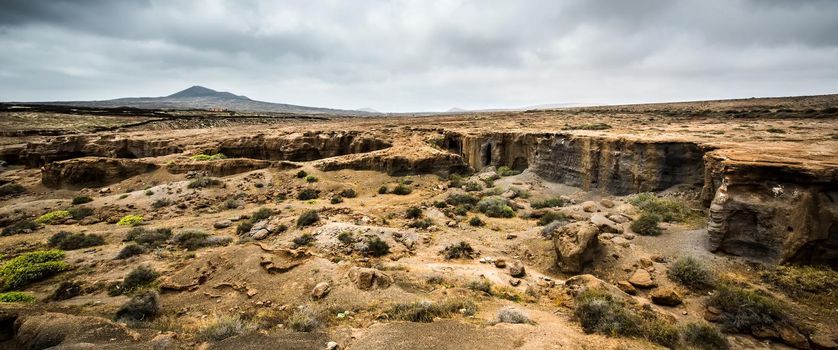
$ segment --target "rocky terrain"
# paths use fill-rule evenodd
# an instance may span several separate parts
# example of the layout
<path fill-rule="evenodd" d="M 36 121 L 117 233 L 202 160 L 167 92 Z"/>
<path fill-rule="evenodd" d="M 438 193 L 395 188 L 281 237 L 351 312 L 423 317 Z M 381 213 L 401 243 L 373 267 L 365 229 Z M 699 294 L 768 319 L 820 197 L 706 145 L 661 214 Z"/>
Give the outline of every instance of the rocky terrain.
<path fill-rule="evenodd" d="M 643 349 L 666 348 L 725 349 L 838 349 L 838 102 L 838 95 L 824 96 L 421 116 L 360 117 L 295 114 L 263 116 L 212 112 L 4 105 L 0 112 L 0 302 L 0 349 Z"/>

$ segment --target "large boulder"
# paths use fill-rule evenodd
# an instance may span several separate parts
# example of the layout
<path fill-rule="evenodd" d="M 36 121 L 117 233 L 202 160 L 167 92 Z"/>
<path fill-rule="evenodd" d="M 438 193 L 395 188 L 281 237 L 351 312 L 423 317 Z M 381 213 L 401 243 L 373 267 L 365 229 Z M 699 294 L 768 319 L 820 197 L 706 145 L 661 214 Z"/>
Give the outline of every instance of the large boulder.
<path fill-rule="evenodd" d="M 597 237 L 600 231 L 596 226 L 588 222 L 576 222 L 564 226 L 553 235 L 554 245 L 557 256 L 557 265 L 562 272 L 569 273 L 576 273 L 581 272 L 585 264 L 593 260 L 599 249 L 599 243 Z"/>
<path fill-rule="evenodd" d="M 621 234 L 625 231 L 622 226 L 607 218 L 601 214 L 593 214 L 590 219 L 591 223 L 592 223 L 598 227 L 601 232 Z"/>
<path fill-rule="evenodd" d="M 58 188 L 66 186 L 75 187 L 89 187 L 100 186 L 118 182 L 131 177 L 155 170 L 158 166 L 148 162 L 132 159 L 105 158 L 93 157 L 84 157 L 50 163 L 41 168 L 42 182 L 46 187 Z"/>

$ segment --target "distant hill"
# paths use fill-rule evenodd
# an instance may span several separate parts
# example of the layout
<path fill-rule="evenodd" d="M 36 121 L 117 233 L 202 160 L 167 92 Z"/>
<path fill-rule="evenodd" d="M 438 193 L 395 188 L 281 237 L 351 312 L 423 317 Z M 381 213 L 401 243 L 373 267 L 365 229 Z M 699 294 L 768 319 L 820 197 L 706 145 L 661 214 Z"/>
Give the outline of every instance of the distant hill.
<path fill-rule="evenodd" d="M 227 92 L 219 91 L 200 86 L 194 86 L 167 96 L 159 97 L 135 97 L 96 101 L 73 101 L 45 102 L 40 104 L 48 104 L 99 108 L 112 107 L 129 107 L 149 109 L 194 109 L 225 110 L 245 112 L 282 113 L 319 114 L 358 116 L 372 115 L 373 113 L 360 110 L 349 110 L 333 109 L 267 102 L 252 100 L 248 97 Z"/>

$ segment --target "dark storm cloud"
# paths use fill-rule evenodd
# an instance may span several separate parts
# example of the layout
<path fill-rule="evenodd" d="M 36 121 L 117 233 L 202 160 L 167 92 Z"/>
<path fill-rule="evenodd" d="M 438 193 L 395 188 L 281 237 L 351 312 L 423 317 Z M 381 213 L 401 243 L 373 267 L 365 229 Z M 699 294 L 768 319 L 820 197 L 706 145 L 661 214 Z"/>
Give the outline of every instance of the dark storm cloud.
<path fill-rule="evenodd" d="M 0 1 L 0 100 L 98 99 L 140 95 L 163 95 L 196 83 L 271 101 L 345 108 L 370 107 L 390 111 L 446 109 L 450 107 L 483 108 L 562 102 L 616 103 L 688 99 L 834 93 L 838 67 L 838 1 L 751 0 L 677 1 L 653 0 L 619 1 L 409 1 L 339 0 L 245 1 L 221 0 L 193 1 L 132 0 L 126 1 Z"/>

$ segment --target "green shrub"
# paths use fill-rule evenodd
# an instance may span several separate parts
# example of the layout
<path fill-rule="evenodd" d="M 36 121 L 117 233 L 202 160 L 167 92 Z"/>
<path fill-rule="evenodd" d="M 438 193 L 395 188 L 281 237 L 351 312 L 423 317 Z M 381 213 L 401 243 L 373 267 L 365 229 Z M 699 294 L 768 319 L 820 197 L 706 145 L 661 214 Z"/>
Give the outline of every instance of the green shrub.
<path fill-rule="evenodd" d="M 442 209 L 446 208 L 448 205 L 443 201 L 435 201 L 433 205 L 435 208 Z"/>
<path fill-rule="evenodd" d="M 217 187 L 222 185 L 222 182 L 218 179 L 206 177 L 201 177 L 191 180 L 187 186 L 190 189 L 197 189 L 211 187 Z"/>
<path fill-rule="evenodd" d="M 410 194 L 413 190 L 409 187 L 401 183 L 397 185 L 396 185 L 392 191 L 390 192 L 397 195 L 406 195 Z"/>
<path fill-rule="evenodd" d="M 539 218 L 538 225 L 541 226 L 545 226 L 550 224 L 554 222 L 566 222 L 570 220 L 570 216 L 569 218 L 565 213 L 551 211 L 547 211 Z"/>
<path fill-rule="evenodd" d="M 531 207 L 536 209 L 556 207 L 560 207 L 565 205 L 564 200 L 559 197 L 554 197 L 538 201 L 532 202 Z"/>
<path fill-rule="evenodd" d="M 407 224 L 407 226 L 411 228 L 426 229 L 433 225 L 433 221 L 427 218 L 423 218 L 425 219 L 417 219 L 412 221 Z"/>
<path fill-rule="evenodd" d="M 71 233 L 64 231 L 60 231 L 49 238 L 48 243 L 50 246 L 59 248 L 63 250 L 73 250 L 95 246 L 104 244 L 104 239 L 100 236 L 95 234 Z"/>
<path fill-rule="evenodd" d="M 50 250 L 48 251 L 37 251 L 23 254 L 19 256 L 4 262 L 0 266 L 0 291 L 19 289 L 29 284 L 43 280 L 51 276 L 69 269 L 69 265 L 63 261 L 64 256 L 64 252 L 60 250 Z"/>
<path fill-rule="evenodd" d="M 236 209 L 238 209 L 242 204 L 241 202 L 234 198 L 229 198 L 222 203 L 221 208 L 229 210 Z"/>
<path fill-rule="evenodd" d="M 147 190 L 144 192 L 146 196 L 151 196 L 155 193 L 151 190 Z"/>
<path fill-rule="evenodd" d="M 140 227 L 133 227 L 128 233 L 124 241 L 132 241 L 143 246 L 153 248 L 159 247 L 167 241 L 172 235 L 171 229 L 165 228 L 160 228 L 151 230 Z"/>
<path fill-rule="evenodd" d="M 295 312 L 291 315 L 287 321 L 289 328 L 298 332 L 311 332 L 318 328 L 320 324 L 317 314 L 307 307 L 303 307 L 295 310 Z"/>
<path fill-rule="evenodd" d="M 305 178 L 308 176 L 307 172 L 303 170 L 301 170 L 297 172 L 295 176 L 300 179 Z"/>
<path fill-rule="evenodd" d="M 479 191 L 483 189 L 481 185 L 479 183 L 475 182 L 467 182 L 464 187 L 465 192 L 474 192 Z"/>
<path fill-rule="evenodd" d="M 0 293 L 0 303 L 31 303 L 36 302 L 36 298 L 30 294 L 22 292 L 17 291 L 8 292 Z"/>
<path fill-rule="evenodd" d="M 311 225 L 319 221 L 320 219 L 318 212 L 315 210 L 307 210 L 300 215 L 297 220 L 296 224 L 298 228 L 299 228 Z"/>
<path fill-rule="evenodd" d="M 377 192 L 379 193 L 377 194 L 386 194 L 388 193 L 388 189 L 386 185 L 381 185 L 383 186 L 380 186 Z"/>
<path fill-rule="evenodd" d="M 300 200 L 307 200 L 316 199 L 319 197 L 320 191 L 312 188 L 306 188 L 297 193 L 297 199 Z"/>
<path fill-rule="evenodd" d="M 254 224 L 248 221 L 246 221 L 238 224 L 236 229 L 236 233 L 240 235 L 248 233 L 253 228 Z"/>
<path fill-rule="evenodd" d="M 462 185 L 462 176 L 458 174 L 454 173 L 456 174 L 451 174 L 448 179 L 449 179 L 449 187 L 454 188 L 460 188 Z"/>
<path fill-rule="evenodd" d="M 487 294 L 492 295 L 492 283 L 488 279 L 484 278 L 479 279 L 470 281 L 466 286 L 469 289 L 474 291 L 483 292 Z"/>
<path fill-rule="evenodd" d="M 80 220 L 85 218 L 93 214 L 93 209 L 86 207 L 72 207 L 67 209 L 71 216 L 74 220 Z"/>
<path fill-rule="evenodd" d="M 303 246 L 307 246 L 314 242 L 316 240 L 313 235 L 312 235 L 308 233 L 305 233 L 293 239 L 293 241 L 294 245 L 298 247 Z"/>
<path fill-rule="evenodd" d="M 469 207 L 471 206 L 465 205 L 461 205 L 456 207 L 453 209 L 453 214 L 461 216 L 464 216 L 468 214 L 470 208 Z"/>
<path fill-rule="evenodd" d="M 239 316 L 223 316 L 208 324 L 197 333 L 197 339 L 205 341 L 220 341 L 240 334 L 248 330 L 248 323 Z"/>
<path fill-rule="evenodd" d="M 311 175 L 309 175 L 305 177 L 306 181 L 306 182 L 310 183 L 314 183 L 319 181 L 316 176 Z"/>
<path fill-rule="evenodd" d="M 785 320 L 786 317 L 780 302 L 763 292 L 738 286 L 726 281 L 718 284 L 717 291 L 708 299 L 708 304 L 722 311 L 719 322 L 727 331 L 748 333 L 755 327 L 772 325 L 776 320 Z"/>
<path fill-rule="evenodd" d="M 343 197 L 342 197 L 339 195 L 335 195 L 330 199 L 330 203 L 333 204 L 338 204 L 343 202 Z"/>
<path fill-rule="evenodd" d="M 716 327 L 706 323 L 689 323 L 682 328 L 681 332 L 685 343 L 692 346 L 697 349 L 706 350 L 724 350 L 729 349 L 729 344 L 726 338 Z"/>
<path fill-rule="evenodd" d="M 669 347 L 673 347 L 677 344 L 679 337 L 678 330 L 672 325 L 660 319 L 651 312 L 641 312 L 632 308 L 633 307 L 607 293 L 596 289 L 587 289 L 578 295 L 575 300 L 574 315 L 580 322 L 584 331 L 588 333 L 598 333 L 610 336 L 642 337 L 655 343 Z"/>
<path fill-rule="evenodd" d="M 631 230 L 638 234 L 646 236 L 657 236 L 662 233 L 662 229 L 658 225 L 661 220 L 659 216 L 655 214 L 644 213 L 636 220 L 630 225 Z"/>
<path fill-rule="evenodd" d="M 344 244 L 350 244 L 354 242 L 353 234 L 350 232 L 346 231 L 342 231 L 337 237 L 340 242 Z"/>
<path fill-rule="evenodd" d="M 25 192 L 26 190 L 24 187 L 18 184 L 14 183 L 5 183 L 7 184 L 0 185 L 0 196 L 7 196 L 19 194 Z"/>
<path fill-rule="evenodd" d="M 498 323 L 524 324 L 529 324 L 533 323 L 525 313 L 517 309 L 509 307 L 505 307 L 498 311 L 497 317 Z"/>
<path fill-rule="evenodd" d="M 252 214 L 249 220 L 250 222 L 255 223 L 269 218 L 274 214 L 273 211 L 267 208 L 259 208 L 257 211 Z"/>
<path fill-rule="evenodd" d="M 369 256 L 378 257 L 383 256 L 389 254 L 390 250 L 389 245 L 378 237 L 374 237 L 367 240 L 366 244 L 363 251 L 363 254 Z"/>
<path fill-rule="evenodd" d="M 162 198 L 154 201 L 151 205 L 152 208 L 157 209 L 158 209 L 172 205 L 172 201 L 167 198 Z"/>
<path fill-rule="evenodd" d="M 191 160 L 204 161 L 210 161 L 222 159 L 226 159 L 227 157 L 222 153 L 218 153 L 211 155 L 201 154 L 197 154 L 190 157 Z"/>
<path fill-rule="evenodd" d="M 32 221 L 28 220 L 24 220 L 15 223 L 9 226 L 4 228 L 0 234 L 2 236 L 7 236 L 29 232 L 34 231 L 38 229 L 38 224 Z"/>
<path fill-rule="evenodd" d="M 668 268 L 667 275 L 670 279 L 694 290 L 704 290 L 710 288 L 714 285 L 715 281 L 713 273 L 703 264 L 698 260 L 692 257 L 681 257 Z"/>
<path fill-rule="evenodd" d="M 637 207 L 645 213 L 657 215 L 660 221 L 667 222 L 686 222 L 700 216 L 689 208 L 683 201 L 672 198 L 660 198 L 651 193 L 641 193 L 631 197 L 628 202 Z"/>
<path fill-rule="evenodd" d="M 155 270 L 150 267 L 141 265 L 130 272 L 123 280 L 121 289 L 123 293 L 128 293 L 151 284 L 160 276 Z"/>
<path fill-rule="evenodd" d="M 512 169 L 507 166 L 500 166 L 497 170 L 497 174 L 502 177 L 511 176 L 517 175 L 521 173 L 521 171 L 515 170 Z"/>
<path fill-rule="evenodd" d="M 423 212 L 421 208 L 414 206 L 412 206 L 407 209 L 405 213 L 405 217 L 408 219 L 416 219 L 422 217 Z"/>
<path fill-rule="evenodd" d="M 513 217 L 515 215 L 514 211 L 507 203 L 506 199 L 496 196 L 482 198 L 477 204 L 477 209 L 481 212 L 490 217 L 509 218 Z"/>
<path fill-rule="evenodd" d="M 153 291 L 145 291 L 134 296 L 117 310 L 116 317 L 117 321 L 133 322 L 146 321 L 151 321 L 160 313 L 159 300 L 158 302 L 159 297 L 157 293 Z"/>
<path fill-rule="evenodd" d="M 126 226 L 135 226 L 141 224 L 143 220 L 143 217 L 139 215 L 127 215 L 123 217 L 117 222 L 117 225 Z"/>
<path fill-rule="evenodd" d="M 452 314 L 459 313 L 462 309 L 464 314 L 474 314 L 476 307 L 473 302 L 463 299 L 452 299 L 436 303 L 433 303 L 425 301 L 395 304 L 386 312 L 390 319 L 415 322 L 421 322 L 425 323 L 432 322 L 435 317 L 443 318 L 448 317 Z"/>
<path fill-rule="evenodd" d="M 838 297 L 838 271 L 826 266 L 809 266 L 779 265 L 760 272 L 760 275 L 763 280 L 776 286 L 782 291 L 788 295 L 796 297 L 804 297 L 808 294 L 826 295 L 827 296 Z"/>
<path fill-rule="evenodd" d="M 477 216 L 474 216 L 470 218 L 469 223 L 471 226 L 478 227 L 486 225 L 484 224 L 486 223 Z"/>
<path fill-rule="evenodd" d="M 446 201 L 447 204 L 456 206 L 459 205 L 476 205 L 480 199 L 470 194 L 454 193 L 449 195 Z"/>
<path fill-rule="evenodd" d="M 357 197 L 357 193 L 354 189 L 350 188 L 348 188 L 343 190 L 338 194 L 342 197 L 347 198 L 353 198 Z"/>
<path fill-rule="evenodd" d="M 204 232 L 197 230 L 187 230 L 180 233 L 173 238 L 173 241 L 180 247 L 191 251 L 205 247 L 226 245 L 232 241 L 231 237 L 219 236 L 212 236 Z"/>
<path fill-rule="evenodd" d="M 59 210 L 57 211 L 53 211 L 42 215 L 35 220 L 36 223 L 43 224 L 57 224 L 71 218 L 72 216 L 70 212 L 66 210 Z"/>
<path fill-rule="evenodd" d="M 93 199 L 91 197 L 87 196 L 77 196 L 72 199 L 72 204 L 75 205 L 83 204 L 88 203 L 93 201 Z"/>
<path fill-rule="evenodd" d="M 472 258 L 475 252 L 473 248 L 470 245 L 470 244 L 464 241 L 458 242 L 460 243 L 450 245 L 445 247 L 441 253 L 447 259 Z"/>
<path fill-rule="evenodd" d="M 131 257 L 139 255 L 144 254 L 146 250 L 141 245 L 134 243 L 130 243 L 121 249 L 115 259 L 121 260 L 123 259 L 127 259 Z"/>

